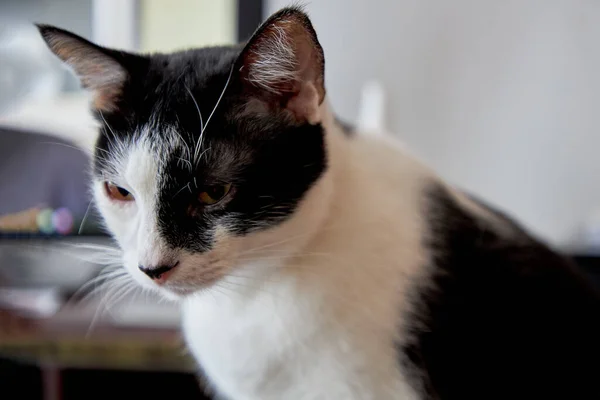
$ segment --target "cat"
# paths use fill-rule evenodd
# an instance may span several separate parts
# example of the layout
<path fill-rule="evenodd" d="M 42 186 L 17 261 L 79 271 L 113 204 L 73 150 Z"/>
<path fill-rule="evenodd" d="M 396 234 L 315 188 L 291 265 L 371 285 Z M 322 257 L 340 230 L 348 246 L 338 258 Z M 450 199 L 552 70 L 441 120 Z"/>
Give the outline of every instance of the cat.
<path fill-rule="evenodd" d="M 309 18 L 301 8 L 290 7 L 273 14 L 246 43 L 161 54 L 141 55 L 100 47 L 72 33 L 47 25 L 37 25 L 49 48 L 75 72 L 92 95 L 91 107 L 100 127 L 92 165 L 92 192 L 107 227 L 122 251 L 124 267 L 139 284 L 181 303 L 185 341 L 217 397 L 228 399 L 563 399 L 600 398 L 600 387 L 595 380 L 600 359 L 599 294 L 572 262 L 547 246 L 507 216 L 444 181 L 389 136 L 368 136 L 344 127 L 335 117 L 326 98 L 323 51 Z"/>

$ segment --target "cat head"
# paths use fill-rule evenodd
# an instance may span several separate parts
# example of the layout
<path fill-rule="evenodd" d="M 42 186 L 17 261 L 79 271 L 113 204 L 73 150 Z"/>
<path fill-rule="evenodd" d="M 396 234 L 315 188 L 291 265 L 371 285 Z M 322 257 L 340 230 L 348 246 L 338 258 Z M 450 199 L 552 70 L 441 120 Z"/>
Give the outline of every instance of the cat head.
<path fill-rule="evenodd" d="M 94 154 L 92 180 L 95 200 L 107 226 L 123 251 L 125 268 L 142 284 L 177 297 L 193 293 L 239 271 L 286 255 L 308 238 L 324 215 L 326 191 L 323 177 L 328 165 L 324 127 L 324 57 L 315 32 L 307 16 L 298 8 L 286 8 L 271 16 L 245 45 L 204 48 L 167 54 L 138 55 L 100 47 L 61 29 L 40 25 L 40 32 L 52 51 L 75 71 L 92 96 L 92 110 L 101 127 Z"/>

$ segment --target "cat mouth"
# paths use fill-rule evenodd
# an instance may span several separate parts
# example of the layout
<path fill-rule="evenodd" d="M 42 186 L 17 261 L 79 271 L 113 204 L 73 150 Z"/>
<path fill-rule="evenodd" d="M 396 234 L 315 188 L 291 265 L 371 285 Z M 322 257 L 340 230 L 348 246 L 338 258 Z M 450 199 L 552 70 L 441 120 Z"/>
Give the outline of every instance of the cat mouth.
<path fill-rule="evenodd" d="M 223 276 L 219 274 L 210 273 L 204 276 L 200 276 L 195 279 L 191 279 L 188 277 L 182 277 L 174 276 L 162 283 L 158 285 L 156 285 L 159 290 L 167 291 L 178 296 L 187 296 L 196 293 L 200 291 L 209 289 L 215 285 Z"/>

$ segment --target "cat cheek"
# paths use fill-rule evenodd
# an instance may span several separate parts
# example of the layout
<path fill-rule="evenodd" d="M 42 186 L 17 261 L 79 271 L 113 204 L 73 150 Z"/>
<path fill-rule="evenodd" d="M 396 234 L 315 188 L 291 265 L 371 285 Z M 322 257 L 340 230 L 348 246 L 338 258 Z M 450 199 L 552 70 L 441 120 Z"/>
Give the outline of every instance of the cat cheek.
<path fill-rule="evenodd" d="M 104 208 L 102 213 L 104 220 L 106 226 L 113 236 L 119 243 L 122 249 L 130 247 L 130 243 L 135 236 L 134 224 L 130 223 L 131 219 L 123 216 L 119 213 L 112 212 Z"/>

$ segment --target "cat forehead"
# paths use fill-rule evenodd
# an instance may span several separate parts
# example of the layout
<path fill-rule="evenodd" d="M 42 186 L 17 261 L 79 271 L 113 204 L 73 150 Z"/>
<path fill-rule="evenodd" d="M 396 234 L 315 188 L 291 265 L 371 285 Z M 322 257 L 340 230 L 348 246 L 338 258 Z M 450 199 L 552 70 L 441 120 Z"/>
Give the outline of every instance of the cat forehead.
<path fill-rule="evenodd" d="M 184 51 L 168 54 L 156 54 L 134 59 L 127 65 L 128 75 L 126 82 L 120 90 L 120 96 L 111 111 L 94 109 L 98 121 L 110 125 L 117 135 L 128 136 L 136 132 L 152 132 L 145 128 L 169 125 L 177 125 L 179 130 L 200 128 L 198 117 L 199 109 L 205 120 L 210 115 L 223 91 L 238 52 L 235 47 L 215 47 Z"/>
<path fill-rule="evenodd" d="M 194 49 L 164 54 L 152 54 L 147 57 L 148 62 L 137 65 L 129 68 L 133 78 L 138 77 L 140 86 L 145 87 L 150 91 L 157 91 L 160 95 L 163 88 L 174 89 L 169 85 L 178 85 L 181 81 L 205 87 L 210 85 L 212 78 L 219 77 L 229 72 L 238 55 L 240 49 L 235 46 L 220 46 Z M 157 80 L 162 83 L 159 88 L 155 85 Z"/>
<path fill-rule="evenodd" d="M 198 135 L 179 131 L 179 127 L 167 124 L 163 125 L 158 121 L 137 127 L 134 131 L 118 134 L 107 122 L 103 129 L 103 133 L 99 136 L 96 147 L 95 157 L 97 172 L 120 174 L 124 173 L 130 167 L 131 159 L 139 159 L 145 161 L 139 164 L 139 169 L 147 166 L 147 160 L 152 158 L 156 173 L 161 173 L 169 162 L 174 160 L 183 167 L 191 171 L 198 166 L 200 160 L 214 147 L 219 150 L 219 153 L 227 152 L 227 146 L 214 145 L 210 147 L 198 128 Z"/>
<path fill-rule="evenodd" d="M 228 81 L 232 63 L 237 53 L 233 47 L 220 47 L 194 50 L 164 55 L 151 55 L 149 63 L 132 70 L 130 81 L 124 90 L 123 100 L 115 111 L 110 113 L 97 111 L 96 117 L 100 124 L 100 134 L 97 140 L 95 158 L 95 172 L 110 169 L 114 174 L 116 168 L 124 169 L 124 162 L 140 143 L 144 143 L 146 150 L 157 158 L 158 166 L 174 159 L 191 170 L 209 150 L 208 136 L 224 136 L 224 119 L 228 109 L 226 102 L 219 102 Z M 213 140 L 212 150 L 219 149 L 219 154 L 227 159 L 228 147 L 216 145 Z M 205 133 L 209 121 L 212 128 Z M 213 156 L 218 152 L 212 151 Z"/>
<path fill-rule="evenodd" d="M 235 47 L 216 47 L 191 50 L 168 54 L 161 54 L 150 56 L 147 64 L 142 64 L 137 68 L 130 68 L 131 83 L 125 88 L 125 96 L 129 104 L 137 114 L 147 116 L 159 112 L 166 114 L 185 104 L 191 105 L 190 91 L 196 95 L 195 102 L 204 108 L 214 104 L 222 92 L 227 77 L 230 73 L 238 52 Z"/>

